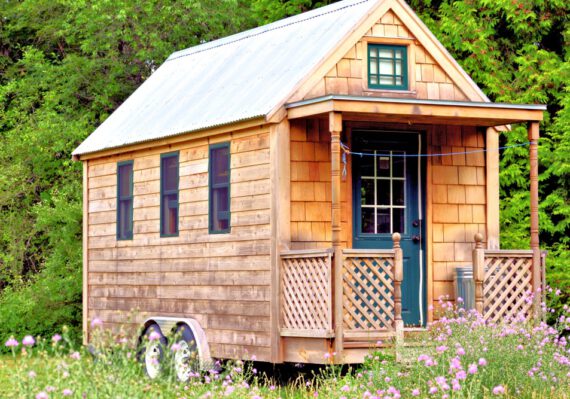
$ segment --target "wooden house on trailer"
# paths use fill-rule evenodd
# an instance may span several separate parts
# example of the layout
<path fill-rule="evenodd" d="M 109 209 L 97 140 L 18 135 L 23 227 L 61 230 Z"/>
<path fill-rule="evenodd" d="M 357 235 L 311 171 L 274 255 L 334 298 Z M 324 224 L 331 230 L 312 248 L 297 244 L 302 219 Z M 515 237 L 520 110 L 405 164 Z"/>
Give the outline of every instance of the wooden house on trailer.
<path fill-rule="evenodd" d="M 84 331 L 87 340 L 90 319 L 97 316 L 108 326 L 124 325 L 128 319 L 116 312 L 137 309 L 151 315 L 134 321 L 160 334 L 185 325 L 197 342 L 201 358 L 250 358 L 271 362 L 325 362 L 324 354 L 335 352 L 335 362 L 359 362 L 377 340 L 421 328 L 434 319 L 433 307 L 441 295 L 453 295 L 454 267 L 475 264 L 477 308 L 494 321 L 531 310 L 522 294 L 541 285 L 537 203 L 537 143 L 544 105 L 498 104 L 490 101 L 403 0 L 347 0 L 245 32 L 174 53 L 73 153 L 84 164 Z M 529 132 L 531 197 L 531 251 L 499 251 L 498 131 L 513 123 L 527 123 Z M 159 351 L 155 346 L 146 352 L 151 357 Z"/>

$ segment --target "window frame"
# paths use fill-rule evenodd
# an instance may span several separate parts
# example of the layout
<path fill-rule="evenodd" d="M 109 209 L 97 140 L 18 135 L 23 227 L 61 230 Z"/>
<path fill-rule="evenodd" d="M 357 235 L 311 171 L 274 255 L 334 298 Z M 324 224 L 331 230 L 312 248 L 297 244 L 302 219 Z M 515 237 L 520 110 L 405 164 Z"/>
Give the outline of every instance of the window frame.
<path fill-rule="evenodd" d="M 132 240 L 134 233 L 134 168 L 134 164 L 133 160 L 129 160 L 125 161 L 117 162 L 117 193 L 116 226 L 116 240 Z M 130 225 L 129 233 L 125 236 L 121 236 L 120 222 L 121 220 L 121 205 L 120 207 L 122 201 L 127 201 L 129 200 L 131 201 L 131 205 L 129 210 L 130 218 L 129 217 Z M 131 165 L 130 178 L 130 196 L 121 197 L 121 173 L 120 175 L 121 166 L 125 166 L 127 165 Z"/>
<path fill-rule="evenodd" d="M 173 151 L 175 152 L 164 153 L 160 155 L 160 224 L 159 228 L 160 232 L 160 237 L 175 237 L 179 236 L 179 225 L 180 215 L 179 211 L 180 207 L 179 198 L 180 169 L 179 151 Z M 170 234 L 164 233 L 165 227 L 163 218 L 165 205 L 164 200 L 165 196 L 171 195 L 176 193 L 176 202 L 177 216 L 176 220 L 175 233 Z M 164 186 L 166 181 L 164 174 L 165 173 L 164 164 L 164 160 L 168 158 L 172 158 L 176 157 L 177 164 L 176 173 L 176 190 L 165 190 Z"/>
<path fill-rule="evenodd" d="M 209 162 L 208 171 L 208 230 L 209 234 L 227 234 L 231 232 L 231 149 L 230 142 L 219 143 L 209 145 L 208 158 Z M 217 230 L 213 228 L 214 220 L 214 215 L 212 207 L 213 205 L 212 199 L 213 191 L 220 188 L 227 188 L 228 218 L 228 227 L 225 229 L 221 229 Z M 213 169 L 212 154 L 214 150 L 220 149 L 221 148 L 228 148 L 227 158 L 228 156 L 228 176 L 227 183 L 218 183 L 214 184 L 213 179 Z"/>
<path fill-rule="evenodd" d="M 409 90 L 410 84 L 408 73 L 408 45 L 398 45 L 378 43 L 368 43 L 367 45 L 367 81 L 369 89 L 392 90 L 405 91 Z M 402 72 L 401 76 L 402 80 L 402 85 L 388 85 L 380 83 L 380 64 L 378 61 L 377 69 L 378 73 L 376 74 L 371 74 L 371 59 L 370 52 L 373 47 L 379 51 L 382 49 L 401 50 L 402 52 Z M 378 78 L 378 84 L 371 84 L 371 75 L 376 75 Z M 392 60 L 394 70 L 394 74 L 391 75 L 394 79 L 399 76 L 395 74 L 395 56 Z M 375 59 L 378 60 L 380 56 Z"/>

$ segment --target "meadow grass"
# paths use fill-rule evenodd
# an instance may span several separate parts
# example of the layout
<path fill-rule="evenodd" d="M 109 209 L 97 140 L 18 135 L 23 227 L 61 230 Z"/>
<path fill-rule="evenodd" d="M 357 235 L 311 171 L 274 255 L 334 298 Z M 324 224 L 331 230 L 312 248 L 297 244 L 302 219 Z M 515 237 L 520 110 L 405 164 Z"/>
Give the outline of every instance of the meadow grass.
<path fill-rule="evenodd" d="M 570 329 L 568 307 L 554 326 L 539 322 L 528 322 L 520 318 L 499 324 L 487 323 L 476 313 L 455 309 L 442 302 L 447 311 L 411 348 L 400 348 L 397 362 L 393 350 L 372 350 L 363 365 L 349 370 L 334 365 L 335 353 L 327 355 L 329 365 L 310 375 L 300 376 L 281 386 L 255 369 L 257 363 L 250 361 L 235 361 L 224 363 L 220 372 L 214 369 L 197 373 L 186 383 L 179 383 L 167 366 L 159 378 L 150 381 L 137 359 L 134 344 L 101 328 L 95 340 L 94 355 L 67 339 L 65 331 L 49 339 L 26 337 L 20 342 L 10 341 L 11 354 L 0 357 L 0 397 L 5 398 L 173 398 L 331 398 L 342 399 L 363 398 L 367 399 L 430 398 L 570 398 L 570 350 L 563 333 Z M 165 365 L 172 361 L 172 348 L 166 348 Z"/>

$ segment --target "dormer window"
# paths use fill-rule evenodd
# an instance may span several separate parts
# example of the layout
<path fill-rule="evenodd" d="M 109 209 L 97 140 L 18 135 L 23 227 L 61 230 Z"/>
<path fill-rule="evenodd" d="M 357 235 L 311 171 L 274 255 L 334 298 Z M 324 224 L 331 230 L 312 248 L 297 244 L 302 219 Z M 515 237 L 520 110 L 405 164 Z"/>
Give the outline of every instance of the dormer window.
<path fill-rule="evenodd" d="M 372 44 L 368 43 L 368 84 L 369 88 L 377 89 L 404 90 L 408 90 L 407 63 L 407 50 L 406 46 L 400 46 L 377 44 Z"/>

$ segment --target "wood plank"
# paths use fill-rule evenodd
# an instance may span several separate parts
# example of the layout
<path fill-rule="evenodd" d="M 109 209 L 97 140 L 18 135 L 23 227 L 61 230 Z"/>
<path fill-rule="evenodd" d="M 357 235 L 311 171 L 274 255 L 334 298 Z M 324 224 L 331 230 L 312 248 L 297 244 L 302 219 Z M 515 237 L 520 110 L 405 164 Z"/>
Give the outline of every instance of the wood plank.
<path fill-rule="evenodd" d="M 219 300 L 250 301 L 269 301 L 271 297 L 270 286 L 260 286 L 251 285 L 247 286 L 158 286 L 157 299 L 169 298 L 173 299 L 184 298 L 191 300 L 203 300 L 207 299 L 212 301 Z"/>
<path fill-rule="evenodd" d="M 167 273 L 155 271 L 128 273 L 130 272 L 114 273 L 105 273 L 89 272 L 89 285 L 117 285 L 150 286 L 154 285 L 167 286 L 223 286 L 228 285 L 232 286 L 245 285 L 270 285 L 269 271 L 243 271 L 233 270 L 231 271 L 180 272 L 169 272 Z"/>
<path fill-rule="evenodd" d="M 88 306 L 89 288 L 88 284 L 89 262 L 89 252 L 88 248 L 89 242 L 88 236 L 89 226 L 89 210 L 88 206 L 89 184 L 89 161 L 85 161 L 83 164 L 83 191 L 82 202 L 83 200 L 82 227 L 82 339 L 84 345 L 89 342 L 88 323 Z"/>

